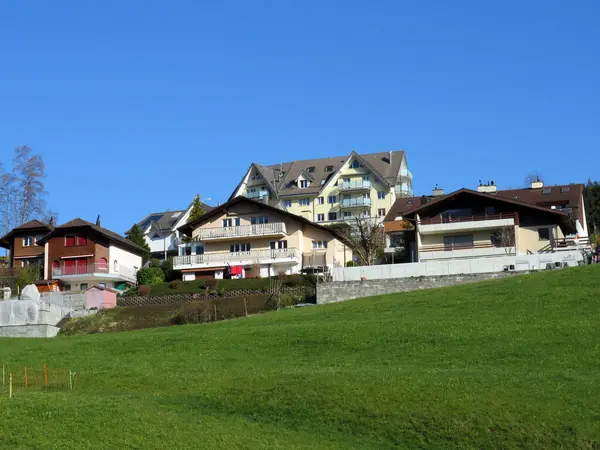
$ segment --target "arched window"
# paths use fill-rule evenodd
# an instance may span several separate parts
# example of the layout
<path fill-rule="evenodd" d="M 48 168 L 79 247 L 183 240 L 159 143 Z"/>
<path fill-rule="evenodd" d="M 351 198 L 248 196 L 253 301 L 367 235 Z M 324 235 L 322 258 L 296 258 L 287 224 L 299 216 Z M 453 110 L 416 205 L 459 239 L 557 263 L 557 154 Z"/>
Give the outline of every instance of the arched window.
<path fill-rule="evenodd" d="M 52 276 L 59 276 L 60 274 L 60 262 L 57 260 L 56 260 L 52 262 Z"/>
<path fill-rule="evenodd" d="M 114 271 L 117 272 L 118 272 L 119 268 L 118 261 L 116 260 L 114 260 Z"/>
<path fill-rule="evenodd" d="M 106 271 L 107 269 L 107 263 L 108 263 L 106 258 L 100 258 L 97 263 L 97 269 L 101 271 Z"/>

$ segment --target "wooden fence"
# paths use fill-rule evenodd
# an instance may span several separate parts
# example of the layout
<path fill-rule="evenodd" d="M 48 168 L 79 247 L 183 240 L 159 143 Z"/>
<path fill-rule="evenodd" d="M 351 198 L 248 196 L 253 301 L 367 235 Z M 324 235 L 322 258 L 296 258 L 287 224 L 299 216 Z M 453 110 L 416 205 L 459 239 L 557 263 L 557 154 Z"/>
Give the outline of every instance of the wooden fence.
<path fill-rule="evenodd" d="M 304 298 L 315 296 L 316 292 L 315 288 L 311 286 L 299 286 L 297 287 L 284 287 L 279 290 L 277 288 L 263 289 L 238 289 L 225 291 L 222 295 L 216 294 L 194 293 L 179 293 L 149 296 L 122 296 L 117 298 L 117 306 L 124 307 L 184 303 L 201 300 L 209 300 L 223 298 L 251 296 L 280 293 L 295 296 L 300 296 Z"/>

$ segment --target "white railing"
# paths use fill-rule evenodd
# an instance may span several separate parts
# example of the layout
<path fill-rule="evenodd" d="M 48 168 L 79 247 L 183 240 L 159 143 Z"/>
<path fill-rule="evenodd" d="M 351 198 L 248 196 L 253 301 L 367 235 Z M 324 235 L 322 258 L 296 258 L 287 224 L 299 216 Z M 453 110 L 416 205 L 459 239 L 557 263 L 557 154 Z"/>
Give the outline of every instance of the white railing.
<path fill-rule="evenodd" d="M 371 189 L 371 185 L 372 186 L 370 181 L 362 180 L 356 180 L 358 181 L 343 182 L 338 185 L 338 189 L 341 191 L 354 190 L 367 189 Z"/>
<path fill-rule="evenodd" d="M 371 204 L 371 199 L 369 198 L 362 198 L 358 197 L 360 198 L 350 198 L 342 199 L 341 207 L 351 207 L 366 206 L 370 206 Z"/>
<path fill-rule="evenodd" d="M 214 239 L 259 236 L 278 235 L 286 235 L 286 225 L 282 222 L 275 222 L 272 223 L 226 227 L 220 227 L 200 229 L 195 239 L 202 241 Z"/>
<path fill-rule="evenodd" d="M 254 250 L 242 252 L 222 252 L 208 253 L 200 255 L 195 255 L 179 256 L 174 258 L 174 267 L 178 267 L 213 264 L 240 263 L 247 263 L 288 259 L 300 259 L 301 255 L 297 248 L 289 248 L 287 249 L 268 249 Z"/>
<path fill-rule="evenodd" d="M 135 280 L 136 276 L 137 270 L 132 268 L 113 263 L 113 265 L 100 263 L 73 264 L 73 265 L 64 262 L 58 267 L 52 267 L 52 278 L 78 277 L 87 276 L 115 277 L 119 277 L 130 280 Z"/>
<path fill-rule="evenodd" d="M 261 198 L 269 195 L 269 192 L 266 190 L 260 190 L 258 191 L 247 191 L 245 195 L 248 198 L 252 199 Z"/>
<path fill-rule="evenodd" d="M 413 175 L 411 171 L 407 169 L 405 169 L 400 171 L 400 176 L 406 177 L 412 180 L 413 179 Z"/>
<path fill-rule="evenodd" d="M 412 196 L 413 196 L 413 192 L 411 188 L 396 185 L 395 188 L 395 192 L 397 195 Z"/>

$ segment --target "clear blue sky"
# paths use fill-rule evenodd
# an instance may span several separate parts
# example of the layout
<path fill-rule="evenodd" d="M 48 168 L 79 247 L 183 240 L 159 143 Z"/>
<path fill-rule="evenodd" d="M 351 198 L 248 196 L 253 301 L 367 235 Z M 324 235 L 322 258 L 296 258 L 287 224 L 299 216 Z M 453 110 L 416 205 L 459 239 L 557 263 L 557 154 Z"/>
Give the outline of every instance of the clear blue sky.
<path fill-rule="evenodd" d="M 406 150 L 416 194 L 428 193 L 436 182 L 448 190 L 476 186 L 478 179 L 494 179 L 502 187 L 520 187 L 527 172 L 540 170 L 548 183 L 584 182 L 597 175 L 600 161 L 600 3 L 596 1 L 567 2 L 561 1 L 305 1 L 267 0 L 240 1 L 5 1 L 0 8 L 0 157 L 6 161 L 17 144 L 29 144 L 47 160 L 49 201 L 63 222 L 77 216 L 93 221 L 101 213 L 103 225 L 121 233 L 150 211 L 186 207 L 196 192 L 223 203 L 252 161 L 267 164 L 288 160 L 397 149 Z"/>

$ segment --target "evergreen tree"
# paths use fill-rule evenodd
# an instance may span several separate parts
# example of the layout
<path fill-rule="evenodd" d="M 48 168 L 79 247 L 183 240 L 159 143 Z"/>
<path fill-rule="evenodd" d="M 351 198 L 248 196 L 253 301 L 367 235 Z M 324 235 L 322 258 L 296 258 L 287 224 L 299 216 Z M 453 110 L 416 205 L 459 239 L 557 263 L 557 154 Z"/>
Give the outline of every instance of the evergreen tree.
<path fill-rule="evenodd" d="M 190 222 L 195 220 L 201 217 L 201 216 L 205 214 L 204 204 L 200 201 L 200 194 L 197 194 L 194 198 L 192 204 L 192 208 L 190 213 L 189 220 Z"/>
<path fill-rule="evenodd" d="M 131 228 L 126 234 L 127 239 L 141 247 L 146 250 L 142 256 L 143 261 L 144 263 L 150 259 L 150 248 L 148 244 L 145 239 L 144 235 L 141 228 L 136 224 L 131 227 Z"/>
<path fill-rule="evenodd" d="M 588 180 L 587 184 L 584 191 L 584 197 L 587 220 L 588 227 L 591 232 L 596 234 L 596 239 L 598 238 L 598 234 L 600 231 L 600 183 L 597 181 Z"/>

